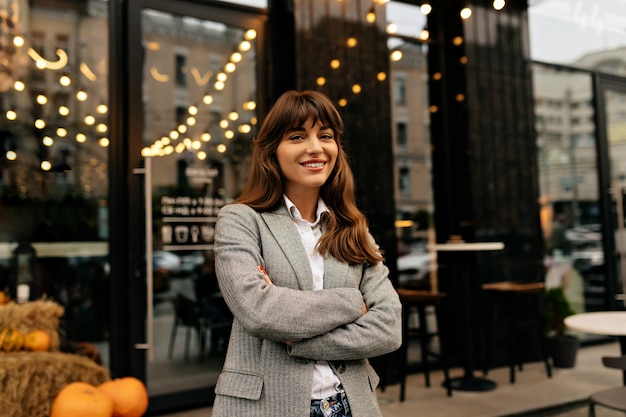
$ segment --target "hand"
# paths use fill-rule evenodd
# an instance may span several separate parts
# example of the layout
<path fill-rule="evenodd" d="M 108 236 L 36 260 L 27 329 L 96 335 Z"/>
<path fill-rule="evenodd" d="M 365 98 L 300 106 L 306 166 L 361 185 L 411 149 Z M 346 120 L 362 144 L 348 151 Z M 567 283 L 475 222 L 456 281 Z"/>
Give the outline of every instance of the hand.
<path fill-rule="evenodd" d="M 258 269 L 264 276 L 264 279 L 267 284 L 269 285 L 273 285 L 273 284 L 269 276 L 261 264 L 260 266 L 259 264 Z"/>

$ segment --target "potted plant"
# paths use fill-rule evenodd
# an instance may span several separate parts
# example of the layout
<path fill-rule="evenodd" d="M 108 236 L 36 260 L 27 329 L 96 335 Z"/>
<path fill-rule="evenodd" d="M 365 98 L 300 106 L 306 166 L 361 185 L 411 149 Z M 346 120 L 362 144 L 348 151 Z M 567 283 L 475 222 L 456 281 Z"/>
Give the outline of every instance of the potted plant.
<path fill-rule="evenodd" d="M 547 329 L 547 336 L 549 352 L 553 362 L 553 366 L 559 368 L 571 368 L 575 366 L 577 352 L 579 345 L 579 339 L 575 336 L 568 333 L 564 321 L 566 317 L 575 314 L 566 296 L 563 288 L 559 286 L 546 290 L 544 302 L 545 322 Z"/>

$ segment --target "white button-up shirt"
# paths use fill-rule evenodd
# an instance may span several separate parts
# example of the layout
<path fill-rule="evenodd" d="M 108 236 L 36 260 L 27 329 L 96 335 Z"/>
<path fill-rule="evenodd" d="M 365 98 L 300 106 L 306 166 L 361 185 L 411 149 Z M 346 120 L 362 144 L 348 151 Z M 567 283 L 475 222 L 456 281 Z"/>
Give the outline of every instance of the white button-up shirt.
<path fill-rule="evenodd" d="M 301 214 L 295 205 L 284 195 L 287 208 L 299 232 L 305 250 L 307 254 L 313 277 L 313 290 L 322 290 L 324 282 L 324 257 L 316 250 L 316 246 L 322 234 L 320 223 L 322 213 L 328 211 L 327 207 L 321 198 L 318 201 L 315 222 L 312 223 L 302 218 Z M 340 382 L 338 378 L 332 370 L 327 361 L 317 361 L 315 367 L 312 391 L 311 395 L 312 399 L 321 399 L 335 394 L 339 392 Z"/>

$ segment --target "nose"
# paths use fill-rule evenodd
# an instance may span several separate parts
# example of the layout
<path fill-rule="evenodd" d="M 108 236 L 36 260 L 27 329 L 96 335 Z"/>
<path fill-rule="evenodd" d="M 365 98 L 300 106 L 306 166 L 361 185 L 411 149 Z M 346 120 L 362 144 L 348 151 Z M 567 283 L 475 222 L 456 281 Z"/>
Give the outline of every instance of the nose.
<path fill-rule="evenodd" d="M 323 152 L 323 147 L 321 146 L 321 142 L 316 135 L 310 135 L 309 138 L 306 151 L 310 154 L 315 154 Z"/>

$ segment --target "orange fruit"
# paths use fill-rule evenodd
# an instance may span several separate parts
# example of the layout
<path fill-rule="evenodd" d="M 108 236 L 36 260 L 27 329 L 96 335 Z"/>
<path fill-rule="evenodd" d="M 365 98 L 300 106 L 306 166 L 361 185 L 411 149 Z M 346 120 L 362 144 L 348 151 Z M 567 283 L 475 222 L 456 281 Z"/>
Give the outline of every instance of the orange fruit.
<path fill-rule="evenodd" d="M 1 291 L 0 292 L 0 305 L 6 304 L 10 302 L 11 300 L 9 296 L 5 293 Z"/>
<path fill-rule="evenodd" d="M 51 345 L 51 339 L 48 333 L 42 330 L 34 330 L 27 333 L 26 332 L 24 344 L 25 349 L 32 351 L 46 351 L 50 349 Z"/>
<path fill-rule="evenodd" d="M 114 406 L 113 417 L 141 417 L 146 411 L 148 407 L 148 393 L 146 388 L 142 381 L 134 377 L 128 377 L 120 378 L 105 382 L 97 387 L 112 400 Z"/>
<path fill-rule="evenodd" d="M 111 417 L 113 412 L 113 403 L 110 398 L 96 387 L 90 384 L 83 382 L 72 382 L 61 389 L 53 401 L 51 409 L 50 417 Z"/>

